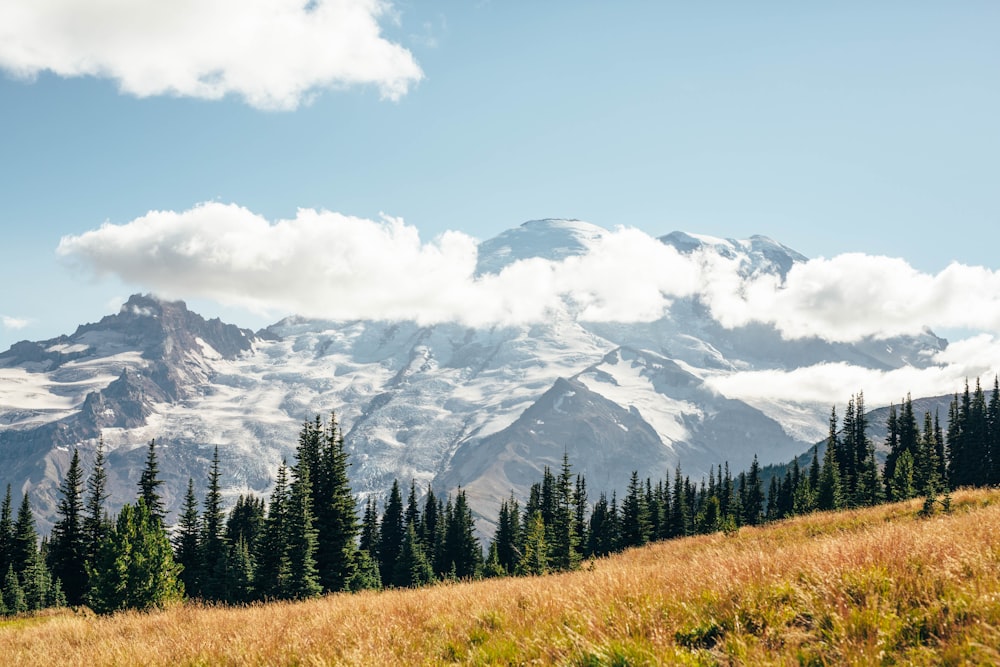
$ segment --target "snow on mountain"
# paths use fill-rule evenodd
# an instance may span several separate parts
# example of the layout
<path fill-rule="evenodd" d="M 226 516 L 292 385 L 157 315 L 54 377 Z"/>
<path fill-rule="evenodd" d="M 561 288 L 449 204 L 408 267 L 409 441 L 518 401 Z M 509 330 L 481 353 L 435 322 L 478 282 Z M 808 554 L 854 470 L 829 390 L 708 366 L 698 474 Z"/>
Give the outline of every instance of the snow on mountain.
<path fill-rule="evenodd" d="M 58 484 L 76 445 L 88 467 L 100 436 L 107 445 L 115 507 L 133 498 L 148 440 L 157 438 L 168 509 L 176 512 L 189 476 L 201 488 L 215 447 L 219 449 L 226 494 L 267 493 L 281 459 L 291 460 L 302 421 L 334 412 L 346 431 L 354 490 L 382 498 L 395 478 L 446 493 L 463 485 L 474 511 L 488 522 L 502 497 L 524 494 L 545 465 L 558 465 L 565 450 L 595 492 L 624 487 L 632 470 L 664 476 L 678 464 L 696 480 L 724 460 L 739 471 L 757 454 L 763 463 L 786 461 L 823 435 L 829 407 L 732 400 L 715 389 L 714 381 L 740 370 L 791 369 L 815 363 L 841 361 L 885 369 L 920 363 L 923 351 L 943 344 L 934 336 L 836 345 L 814 339 L 786 341 L 772 328 L 760 324 L 729 331 L 716 323 L 696 297 L 678 299 L 662 319 L 644 323 L 585 322 L 558 311 L 541 324 L 491 327 L 375 321 L 334 322 L 291 317 L 255 333 L 193 314 L 181 303 L 135 295 L 115 314 L 52 341 L 18 343 L 0 355 L 0 481 L 31 492 L 43 528 L 53 517 Z M 609 232 L 586 222 L 542 219 L 526 223 L 479 245 L 478 274 L 496 273 L 515 262 L 535 258 L 559 260 L 584 253 Z M 660 239 L 683 253 L 712 252 L 739 263 L 740 272 L 784 275 L 804 257 L 763 236 L 737 242 L 676 232 Z"/>

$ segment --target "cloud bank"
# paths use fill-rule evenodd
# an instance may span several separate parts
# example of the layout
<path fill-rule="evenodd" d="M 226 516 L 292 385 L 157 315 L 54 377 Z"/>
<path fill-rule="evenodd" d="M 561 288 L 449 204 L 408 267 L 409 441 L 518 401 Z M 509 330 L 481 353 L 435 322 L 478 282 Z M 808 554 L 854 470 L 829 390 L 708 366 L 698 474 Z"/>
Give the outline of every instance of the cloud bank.
<path fill-rule="evenodd" d="M 556 261 L 535 257 L 510 263 L 497 274 L 476 275 L 477 241 L 462 232 L 448 232 L 428 243 L 421 240 L 417 229 L 389 216 L 378 221 L 301 208 L 294 218 L 272 222 L 236 204 L 206 203 L 185 211 L 154 211 L 123 225 L 110 224 L 61 241 L 57 252 L 100 275 L 113 274 L 130 283 L 172 298 L 207 298 L 264 313 L 293 313 L 318 318 L 414 320 L 423 324 L 456 321 L 475 326 L 542 322 L 559 312 L 584 321 L 649 322 L 664 316 L 677 298 L 697 297 L 720 324 L 730 329 L 755 322 L 773 325 L 785 338 L 818 338 L 839 343 L 920 333 L 927 327 L 1000 331 L 1000 272 L 954 263 L 936 275 L 919 272 L 900 259 L 852 254 L 797 263 L 784 278 L 768 272 L 746 273 L 737 259 L 728 259 L 707 246 L 687 255 L 638 230 L 626 228 L 602 233 L 587 241 L 587 252 Z"/>
<path fill-rule="evenodd" d="M 0 324 L 4 329 L 13 330 L 18 330 L 26 328 L 30 324 L 30 320 L 23 318 L 4 315 L 0 317 Z"/>
<path fill-rule="evenodd" d="M 0 3 L 0 67 L 17 76 L 30 78 L 45 70 L 63 77 L 93 76 L 114 79 L 123 91 L 141 97 L 166 94 L 215 100 L 232 93 L 261 109 L 293 109 L 320 89 L 374 84 L 384 98 L 396 100 L 423 76 L 410 51 L 383 38 L 378 21 L 390 15 L 390 3 L 380 0 L 181 0 L 172 3 L 149 0 L 35 0 Z"/>

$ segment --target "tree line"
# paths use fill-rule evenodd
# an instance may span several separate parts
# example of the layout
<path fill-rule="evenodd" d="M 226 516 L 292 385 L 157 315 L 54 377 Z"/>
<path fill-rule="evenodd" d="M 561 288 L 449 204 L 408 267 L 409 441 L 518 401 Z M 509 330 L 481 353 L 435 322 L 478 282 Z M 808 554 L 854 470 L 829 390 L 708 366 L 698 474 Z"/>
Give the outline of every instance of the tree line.
<path fill-rule="evenodd" d="M 40 541 L 27 492 L 14 516 L 9 484 L 0 514 L 0 614 L 14 614 L 56 606 L 86 604 L 99 613 L 159 607 L 187 598 L 230 604 L 314 597 L 328 592 L 420 586 L 440 581 L 496 576 L 537 575 L 577 568 L 582 561 L 654 541 L 752 526 L 808 512 L 865 506 L 924 495 L 926 512 L 948 502 L 949 488 L 1000 484 L 1000 388 L 997 379 L 989 402 L 978 381 L 951 401 L 946 429 L 928 412 L 919 421 L 909 397 L 888 410 L 885 465 L 877 465 L 862 393 L 850 397 L 842 420 L 832 410 L 824 449 L 813 447 L 811 464 L 803 469 L 795 458 L 781 476 L 771 477 L 766 493 L 756 456 L 749 469 L 733 477 L 727 463 L 712 468 L 707 478 L 694 483 L 676 467 L 672 479 L 643 478 L 634 470 L 624 495 L 602 493 L 591 504 L 584 475 L 574 475 L 567 452 L 557 473 L 546 467 L 522 504 L 513 494 L 500 503 L 493 537 L 484 556 L 464 489 L 440 498 L 429 487 L 421 499 L 412 481 L 406 502 L 397 479 L 381 505 L 370 495 L 360 518 L 348 477 L 349 460 L 336 416 L 305 422 L 299 434 L 294 465 L 280 464 L 270 499 L 241 495 L 227 513 L 221 493 L 219 452 L 215 449 L 203 498 L 199 501 L 190 478 L 177 523 L 167 531 L 155 441 L 150 441 L 135 500 L 113 517 L 105 510 L 108 496 L 103 443 L 99 442 L 92 471 L 85 481 L 77 450 L 59 489 L 56 521 L 50 535 Z"/>

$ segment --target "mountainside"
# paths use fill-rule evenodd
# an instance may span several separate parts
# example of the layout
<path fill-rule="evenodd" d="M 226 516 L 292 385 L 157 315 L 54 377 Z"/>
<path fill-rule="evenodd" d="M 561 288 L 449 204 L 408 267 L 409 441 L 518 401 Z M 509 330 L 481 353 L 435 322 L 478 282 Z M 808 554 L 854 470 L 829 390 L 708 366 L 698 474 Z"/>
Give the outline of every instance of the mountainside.
<path fill-rule="evenodd" d="M 462 485 L 480 518 L 491 519 L 501 496 L 525 493 L 545 465 L 557 466 L 565 451 L 594 492 L 624 487 L 633 468 L 663 477 L 678 464 L 696 479 L 724 460 L 736 471 L 748 466 L 755 453 L 763 463 L 788 461 L 824 435 L 830 405 L 782 405 L 734 400 L 716 392 L 707 380 L 739 370 L 792 369 L 813 363 L 843 361 L 879 370 L 921 364 L 921 352 L 940 349 L 946 342 L 933 336 L 846 344 L 784 339 L 773 329 L 759 324 L 728 331 L 711 318 L 696 297 L 676 300 L 667 316 L 650 323 L 596 323 L 557 313 L 543 324 L 482 327 L 370 321 L 334 322 L 289 318 L 256 333 L 193 314 L 181 303 L 133 295 L 119 313 L 50 341 L 18 343 L 0 355 L 0 484 L 13 483 L 16 492 L 29 489 L 44 528 L 54 513 L 56 489 L 75 445 L 88 466 L 101 435 L 108 450 L 114 506 L 132 498 L 149 439 L 156 438 L 168 509 L 176 511 L 189 475 L 201 489 L 214 447 L 219 446 L 226 494 L 267 493 L 281 459 L 291 459 L 301 422 L 334 410 L 345 431 L 354 488 L 360 494 L 385 494 L 394 477 L 446 493 Z M 535 258 L 561 260 L 582 254 L 608 231 L 580 221 L 532 221 L 480 244 L 478 275 L 494 274 L 517 261 Z M 676 232 L 660 239 L 683 253 L 710 252 L 738 262 L 740 273 L 785 275 L 802 256 L 763 236 L 737 242 Z"/>

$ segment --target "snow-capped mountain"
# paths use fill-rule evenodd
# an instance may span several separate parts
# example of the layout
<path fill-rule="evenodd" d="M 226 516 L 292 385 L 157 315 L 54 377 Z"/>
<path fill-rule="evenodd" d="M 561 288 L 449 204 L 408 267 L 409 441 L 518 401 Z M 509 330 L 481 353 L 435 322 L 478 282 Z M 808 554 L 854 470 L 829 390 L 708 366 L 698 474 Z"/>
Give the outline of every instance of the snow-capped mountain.
<path fill-rule="evenodd" d="M 256 333 L 193 314 L 181 303 L 134 295 L 118 312 L 54 340 L 18 343 L 0 355 L 0 483 L 30 491 L 42 525 L 53 517 L 58 486 L 75 446 L 89 467 L 100 436 L 107 447 L 114 505 L 133 499 L 148 440 L 156 438 L 168 509 L 176 510 L 189 475 L 202 487 L 213 450 L 219 448 L 227 494 L 267 493 L 282 458 L 291 460 L 302 421 L 334 411 L 345 430 L 355 491 L 383 496 L 395 478 L 443 492 L 466 488 L 473 508 L 487 522 L 510 491 L 522 496 L 545 465 L 558 466 L 565 451 L 594 491 L 624 488 L 633 469 L 664 477 L 678 464 L 696 479 L 724 460 L 740 471 L 756 454 L 763 463 L 788 461 L 824 434 L 829 405 L 778 405 L 759 400 L 753 405 L 721 395 L 708 380 L 737 370 L 786 369 L 822 362 L 843 361 L 883 370 L 921 362 L 923 352 L 946 344 L 934 335 L 842 345 L 811 339 L 788 341 L 767 325 L 752 325 L 730 331 L 716 322 L 696 297 L 675 300 L 667 316 L 645 323 L 588 322 L 558 312 L 542 324 L 480 327 L 451 323 L 422 326 L 413 322 L 284 320 Z M 480 244 L 477 276 L 496 274 L 518 261 L 537 258 L 559 261 L 583 254 L 610 232 L 580 221 L 532 220 Z M 660 240 L 682 253 L 712 253 L 737 263 L 741 275 L 770 274 L 783 277 L 803 256 L 769 239 L 726 240 L 675 232 Z"/>

